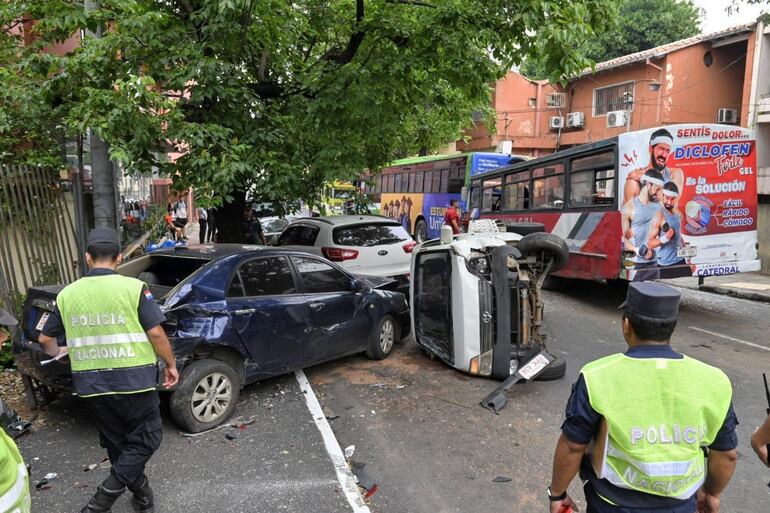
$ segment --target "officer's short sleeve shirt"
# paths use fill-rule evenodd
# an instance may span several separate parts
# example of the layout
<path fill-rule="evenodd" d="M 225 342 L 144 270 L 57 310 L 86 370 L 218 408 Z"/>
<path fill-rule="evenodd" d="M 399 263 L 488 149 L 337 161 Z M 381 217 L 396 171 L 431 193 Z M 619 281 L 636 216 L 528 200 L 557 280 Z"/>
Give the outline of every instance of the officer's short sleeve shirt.
<path fill-rule="evenodd" d="M 160 324 L 165 318 L 165 317 L 159 305 L 155 300 L 151 292 L 145 284 L 142 289 L 137 314 L 138 312 L 139 321 L 145 331 L 149 330 Z M 61 337 L 65 334 L 65 330 L 58 307 L 55 307 L 42 330 L 43 335 L 55 338 Z M 103 276 L 116 273 L 110 269 L 94 269 L 87 274 L 87 276 Z M 65 345 L 63 340 L 60 344 Z"/>

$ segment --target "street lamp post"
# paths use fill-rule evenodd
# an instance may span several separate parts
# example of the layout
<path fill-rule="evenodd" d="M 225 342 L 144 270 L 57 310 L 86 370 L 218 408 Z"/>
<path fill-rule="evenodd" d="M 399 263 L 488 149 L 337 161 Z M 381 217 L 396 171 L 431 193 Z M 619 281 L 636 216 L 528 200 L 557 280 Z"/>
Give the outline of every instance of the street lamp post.
<path fill-rule="evenodd" d="M 623 101 L 626 108 L 626 132 L 630 131 L 631 121 L 631 117 L 634 101 L 634 95 L 636 84 L 643 82 L 650 82 L 648 87 L 650 91 L 659 91 L 661 84 L 655 79 L 641 79 L 632 81 L 632 91 L 623 93 L 624 99 Z"/>

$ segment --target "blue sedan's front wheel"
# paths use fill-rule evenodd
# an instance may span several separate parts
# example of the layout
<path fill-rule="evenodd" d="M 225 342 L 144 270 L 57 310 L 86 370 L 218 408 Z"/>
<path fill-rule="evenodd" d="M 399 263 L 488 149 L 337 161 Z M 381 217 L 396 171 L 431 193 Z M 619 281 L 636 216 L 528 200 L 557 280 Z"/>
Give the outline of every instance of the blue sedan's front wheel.
<path fill-rule="evenodd" d="M 236 373 L 229 364 L 223 361 L 207 358 L 195 361 L 184 368 L 177 389 L 173 392 L 170 403 L 171 413 L 176 423 L 189 432 L 200 432 L 214 427 L 229 418 L 235 407 L 239 393 L 239 384 Z"/>
<path fill-rule="evenodd" d="M 393 316 L 387 314 L 380 319 L 372 333 L 369 348 L 366 352 L 367 356 L 372 359 L 379 360 L 386 358 L 390 353 L 396 340 L 398 340 L 398 327 Z"/>

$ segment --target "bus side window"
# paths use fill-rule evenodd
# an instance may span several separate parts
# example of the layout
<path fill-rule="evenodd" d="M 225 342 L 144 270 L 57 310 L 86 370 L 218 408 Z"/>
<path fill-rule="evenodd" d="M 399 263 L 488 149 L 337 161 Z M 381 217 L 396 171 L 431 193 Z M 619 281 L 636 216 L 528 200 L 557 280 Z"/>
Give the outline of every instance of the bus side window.
<path fill-rule="evenodd" d="M 465 169 L 461 167 L 454 167 L 450 169 L 448 192 L 451 194 L 460 194 L 464 185 L 465 181 Z"/>
<path fill-rule="evenodd" d="M 433 170 L 429 170 L 424 172 L 424 185 L 423 192 L 428 193 L 433 192 L 432 186 L 433 182 Z"/>
<path fill-rule="evenodd" d="M 542 167 L 533 169 L 532 173 L 533 177 L 532 184 L 533 190 L 531 196 L 531 204 L 533 209 L 562 209 L 564 206 L 564 187 L 565 183 L 564 168 L 564 164 L 559 163 L 557 164 L 552 164 Z"/>
<path fill-rule="evenodd" d="M 401 192 L 402 182 L 402 173 L 398 173 L 394 175 L 395 177 L 394 184 L 394 188 L 393 192 L 397 192 L 395 193 Z"/>
<path fill-rule="evenodd" d="M 440 170 L 440 187 L 439 192 L 444 193 L 449 192 L 449 168 L 445 168 Z"/>
<path fill-rule="evenodd" d="M 442 192 L 441 189 L 441 170 L 436 168 L 433 172 L 433 179 L 432 192 L 437 193 Z"/>
<path fill-rule="evenodd" d="M 573 159 L 571 163 L 570 182 L 570 207 L 588 207 L 602 205 L 613 205 L 615 193 L 615 180 L 614 155 L 612 151 Z"/>
<path fill-rule="evenodd" d="M 491 212 L 500 211 L 502 207 L 502 177 L 498 177 L 482 181 L 482 212 Z"/>
<path fill-rule="evenodd" d="M 514 210 L 524 210 L 528 209 L 529 197 L 529 171 L 525 171 L 514 174 L 508 175 L 504 178 L 506 183 L 503 193 L 503 209 L 507 211 Z"/>

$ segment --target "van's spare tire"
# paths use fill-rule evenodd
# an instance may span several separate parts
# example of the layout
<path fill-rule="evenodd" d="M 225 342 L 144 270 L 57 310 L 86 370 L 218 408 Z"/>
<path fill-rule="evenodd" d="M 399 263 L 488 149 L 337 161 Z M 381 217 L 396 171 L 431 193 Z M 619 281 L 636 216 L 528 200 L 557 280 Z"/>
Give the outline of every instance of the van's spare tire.
<path fill-rule="evenodd" d="M 545 226 L 543 223 L 531 222 L 520 222 L 506 225 L 506 232 L 516 233 L 524 236 L 529 234 L 541 232 L 545 232 Z"/>
<path fill-rule="evenodd" d="M 535 256 L 538 260 L 544 263 L 551 261 L 552 264 L 549 272 L 554 272 L 559 270 L 567 265 L 569 258 L 569 250 L 564 240 L 557 236 L 550 233 L 531 233 L 526 235 L 517 243 L 517 247 L 521 253 L 523 257 Z"/>

